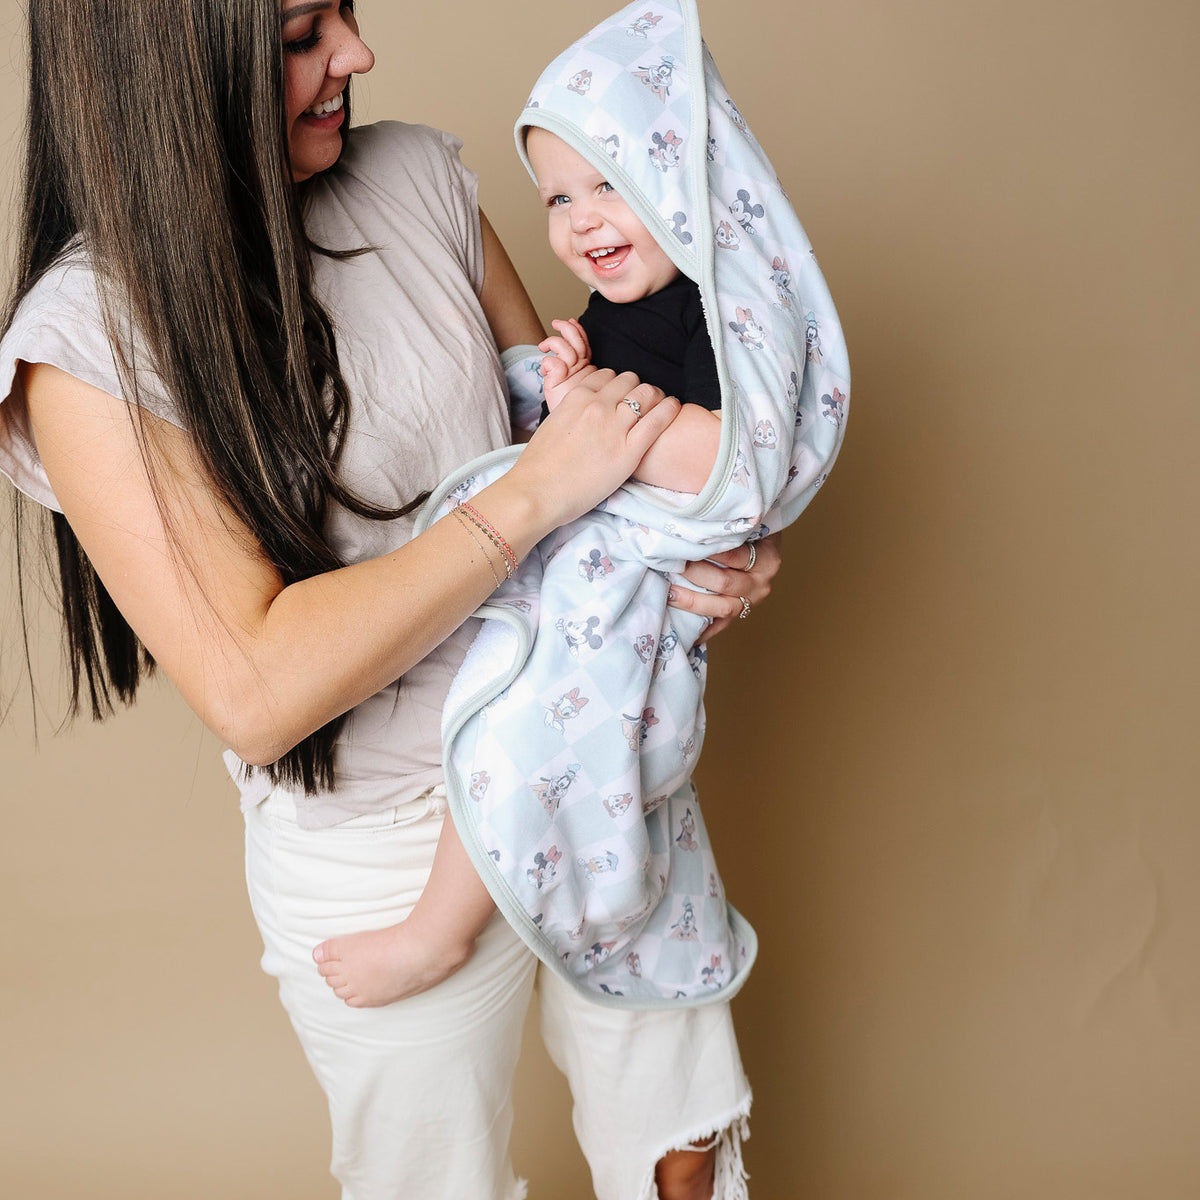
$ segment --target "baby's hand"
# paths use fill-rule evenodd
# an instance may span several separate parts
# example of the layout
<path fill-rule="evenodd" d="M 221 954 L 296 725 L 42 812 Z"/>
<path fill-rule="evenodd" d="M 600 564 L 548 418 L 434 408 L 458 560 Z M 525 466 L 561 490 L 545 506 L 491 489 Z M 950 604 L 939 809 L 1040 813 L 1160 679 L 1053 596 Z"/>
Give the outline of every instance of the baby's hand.
<path fill-rule="evenodd" d="M 569 320 L 556 320 L 551 323 L 559 336 L 549 336 L 537 346 L 545 354 L 541 366 L 544 393 L 548 408 L 552 411 L 578 381 L 579 374 L 591 364 L 590 346 L 586 333 L 578 321 L 573 318 Z"/>

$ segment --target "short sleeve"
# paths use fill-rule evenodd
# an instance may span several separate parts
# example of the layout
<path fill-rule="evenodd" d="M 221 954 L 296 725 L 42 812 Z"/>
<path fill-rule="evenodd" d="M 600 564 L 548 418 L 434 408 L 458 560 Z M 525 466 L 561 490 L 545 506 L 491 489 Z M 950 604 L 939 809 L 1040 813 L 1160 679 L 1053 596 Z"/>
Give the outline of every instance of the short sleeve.
<path fill-rule="evenodd" d="M 482 288 L 484 269 L 476 174 L 460 161 L 461 140 L 446 132 L 422 125 L 388 121 L 354 128 L 338 166 L 322 183 L 328 185 L 360 231 L 371 229 L 371 208 L 378 205 L 381 226 L 385 227 L 399 209 L 419 214 L 420 223 L 454 252 L 477 295 Z"/>
<path fill-rule="evenodd" d="M 51 267 L 23 298 L 0 344 L 0 470 L 19 490 L 46 507 L 61 511 L 44 471 L 31 434 L 25 400 L 16 373 L 18 362 L 47 363 L 119 399 L 126 399 L 113 350 L 104 327 L 94 275 L 85 254 L 75 250 Z M 144 355 L 138 359 L 138 402 L 148 411 L 177 425 L 181 424 L 172 404 L 166 400 L 157 376 L 143 361 Z"/>

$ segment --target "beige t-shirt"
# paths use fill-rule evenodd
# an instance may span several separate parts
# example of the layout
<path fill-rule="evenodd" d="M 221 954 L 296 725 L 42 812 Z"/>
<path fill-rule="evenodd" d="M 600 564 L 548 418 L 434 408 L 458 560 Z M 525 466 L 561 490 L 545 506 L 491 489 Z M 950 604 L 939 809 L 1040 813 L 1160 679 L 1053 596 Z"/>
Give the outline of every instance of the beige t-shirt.
<path fill-rule="evenodd" d="M 478 297 L 484 270 L 474 175 L 458 160 L 459 140 L 427 127 L 390 122 L 354 129 L 338 166 L 313 182 L 307 229 L 317 243 L 335 250 L 371 246 L 371 252 L 345 261 L 315 257 L 318 294 L 336 328 L 340 364 L 352 398 L 341 474 L 352 490 L 369 501 L 396 507 L 440 482 L 454 467 L 510 441 L 503 373 Z M 410 799 L 441 778 L 440 716 L 446 691 L 476 628 L 470 621 L 401 679 L 365 701 L 350 714 L 337 741 L 335 793 L 295 798 L 302 826 L 315 828 Z M 55 265 L 26 296 L 0 346 L 0 470 L 34 500 L 58 508 L 29 433 L 23 398 L 13 379 L 17 360 L 50 363 L 120 398 L 122 391 L 101 320 L 92 270 L 79 250 Z M 328 522 L 328 537 L 341 558 L 350 563 L 386 554 L 411 538 L 412 517 L 376 523 L 336 507 Z M 139 375 L 139 402 L 148 410 L 181 424 L 152 374 Z M 262 801 L 270 787 L 260 773 L 239 781 L 244 807 Z M 236 778 L 242 775 L 236 758 L 225 756 Z"/>

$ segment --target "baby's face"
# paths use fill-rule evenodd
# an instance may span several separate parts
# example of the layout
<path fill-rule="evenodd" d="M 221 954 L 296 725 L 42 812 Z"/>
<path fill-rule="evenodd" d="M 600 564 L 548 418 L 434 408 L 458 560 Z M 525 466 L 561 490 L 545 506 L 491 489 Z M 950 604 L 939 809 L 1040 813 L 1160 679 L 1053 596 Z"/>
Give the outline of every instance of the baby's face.
<path fill-rule="evenodd" d="M 525 146 L 538 183 L 539 194 L 547 209 L 549 242 L 555 254 L 576 276 L 614 303 L 630 303 L 659 291 L 674 279 L 679 271 L 649 232 L 600 172 L 561 139 L 544 129 L 530 128 Z"/>

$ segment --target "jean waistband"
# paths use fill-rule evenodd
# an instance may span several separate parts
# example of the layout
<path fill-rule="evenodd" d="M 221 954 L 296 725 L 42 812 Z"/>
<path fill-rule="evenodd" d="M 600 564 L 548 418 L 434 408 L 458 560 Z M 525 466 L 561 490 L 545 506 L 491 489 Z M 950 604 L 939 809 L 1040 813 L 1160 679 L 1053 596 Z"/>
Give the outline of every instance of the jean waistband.
<path fill-rule="evenodd" d="M 385 805 L 376 810 L 356 815 L 329 827 L 333 829 L 377 828 L 411 825 L 424 820 L 443 816 L 447 811 L 448 799 L 445 784 L 439 783 L 429 787 L 412 799 L 397 805 Z M 279 819 L 295 822 L 298 818 L 294 796 L 284 789 L 276 788 L 261 802 L 260 809 L 263 814 Z"/>

